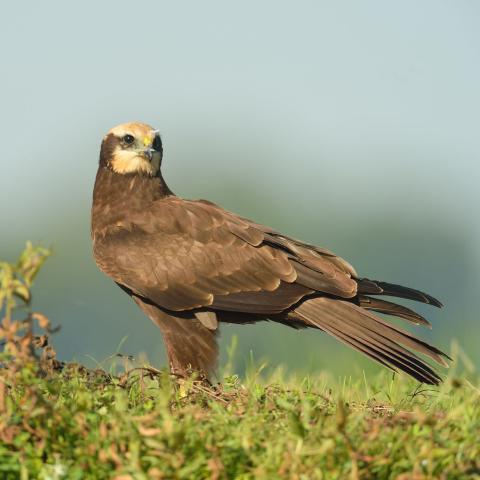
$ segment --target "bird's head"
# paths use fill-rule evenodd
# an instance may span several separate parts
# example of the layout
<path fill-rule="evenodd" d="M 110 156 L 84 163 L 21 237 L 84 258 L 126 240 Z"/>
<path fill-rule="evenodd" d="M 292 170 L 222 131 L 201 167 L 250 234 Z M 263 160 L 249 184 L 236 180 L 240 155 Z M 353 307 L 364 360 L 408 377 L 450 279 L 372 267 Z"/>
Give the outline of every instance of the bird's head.
<path fill-rule="evenodd" d="M 160 136 L 158 130 L 146 124 L 134 122 L 119 125 L 111 129 L 105 136 L 102 143 L 100 157 L 100 165 L 110 169 L 119 174 L 137 174 L 151 176 L 155 176 L 159 173 L 163 150 Z"/>

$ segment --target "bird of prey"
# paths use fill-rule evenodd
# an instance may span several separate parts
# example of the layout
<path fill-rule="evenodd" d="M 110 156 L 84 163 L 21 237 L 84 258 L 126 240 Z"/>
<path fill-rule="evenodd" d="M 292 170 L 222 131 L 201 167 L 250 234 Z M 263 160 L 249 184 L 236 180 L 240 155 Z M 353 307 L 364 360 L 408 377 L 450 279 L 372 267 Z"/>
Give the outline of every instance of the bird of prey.
<path fill-rule="evenodd" d="M 306 243 L 232 213 L 206 200 L 189 200 L 178 197 L 169 189 L 161 174 L 163 147 L 158 130 L 142 123 L 126 123 L 111 129 L 103 139 L 93 195 L 92 224 L 93 253 L 98 267 L 124 290 L 162 331 L 172 374 L 179 376 L 194 374 L 206 378 L 214 372 L 218 356 L 217 337 L 221 322 L 244 324 L 268 320 L 296 328 L 314 328 L 327 333 L 394 371 L 402 371 L 427 384 L 439 384 L 442 378 L 419 354 L 426 356 L 444 366 L 448 366 L 445 353 L 381 317 L 377 313 L 395 316 L 417 325 L 430 325 L 428 321 L 410 309 L 379 297 L 392 296 L 442 307 L 441 303 L 430 295 L 408 287 L 359 277 L 350 264 L 327 249 Z"/>

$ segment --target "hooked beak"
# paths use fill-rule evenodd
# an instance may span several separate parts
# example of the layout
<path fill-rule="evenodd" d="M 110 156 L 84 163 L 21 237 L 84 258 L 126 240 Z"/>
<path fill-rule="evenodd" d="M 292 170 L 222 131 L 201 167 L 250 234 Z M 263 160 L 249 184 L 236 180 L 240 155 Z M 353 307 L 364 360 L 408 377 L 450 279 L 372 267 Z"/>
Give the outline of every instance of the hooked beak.
<path fill-rule="evenodd" d="M 156 151 L 153 147 L 150 146 L 143 150 L 143 153 L 146 158 L 151 161 L 153 158 L 153 156 Z"/>
<path fill-rule="evenodd" d="M 158 130 L 153 130 L 153 140 L 145 136 L 144 143 L 146 148 L 142 151 L 145 157 L 152 161 L 153 157 L 155 153 L 159 153 L 161 155 L 162 151 L 161 142 Z"/>

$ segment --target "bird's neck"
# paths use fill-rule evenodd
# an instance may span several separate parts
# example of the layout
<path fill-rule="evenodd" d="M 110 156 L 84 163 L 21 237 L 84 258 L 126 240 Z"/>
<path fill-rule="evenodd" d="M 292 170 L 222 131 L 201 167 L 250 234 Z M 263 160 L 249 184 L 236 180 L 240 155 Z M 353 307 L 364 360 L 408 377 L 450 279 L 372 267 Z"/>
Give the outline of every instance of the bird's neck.
<path fill-rule="evenodd" d="M 124 175 L 116 173 L 107 168 L 101 166 L 98 170 L 94 186 L 92 212 L 92 223 L 101 228 L 117 222 L 123 219 L 126 215 L 136 211 L 140 211 L 144 209 L 152 202 L 173 194 L 163 179 L 161 175 L 154 177 L 143 175 Z"/>

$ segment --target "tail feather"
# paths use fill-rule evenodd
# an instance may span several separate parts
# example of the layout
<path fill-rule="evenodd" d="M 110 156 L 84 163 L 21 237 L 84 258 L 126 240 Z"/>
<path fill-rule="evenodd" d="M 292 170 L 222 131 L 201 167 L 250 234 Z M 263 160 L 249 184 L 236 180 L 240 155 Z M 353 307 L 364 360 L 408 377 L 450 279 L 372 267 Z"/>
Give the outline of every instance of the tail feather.
<path fill-rule="evenodd" d="M 416 325 L 424 325 L 431 329 L 432 328 L 430 322 L 414 311 L 406 307 L 387 301 L 360 295 L 358 299 L 359 305 L 364 308 L 380 313 L 391 315 L 404 319 Z"/>
<path fill-rule="evenodd" d="M 417 358 L 410 352 L 406 351 L 411 355 L 397 353 L 388 348 L 384 348 L 377 342 L 372 341 L 367 338 L 361 338 L 349 335 L 332 327 L 328 327 L 327 331 L 340 340 L 349 345 L 385 366 L 393 371 L 398 372 L 398 369 L 403 371 L 418 380 L 424 383 L 438 385 L 441 381 L 441 377 L 430 367 Z"/>
<path fill-rule="evenodd" d="M 436 385 L 441 382 L 441 378 L 431 367 L 408 348 L 425 355 L 442 365 L 448 366 L 445 360 L 448 356 L 439 350 L 398 327 L 389 324 L 373 313 L 351 302 L 324 297 L 318 297 L 307 300 L 296 307 L 289 314 L 290 320 L 301 321 L 309 326 L 321 329 L 343 342 L 361 352 L 394 371 L 401 370 L 424 383 Z"/>
<path fill-rule="evenodd" d="M 408 299 L 424 303 L 433 305 L 440 308 L 443 306 L 441 302 L 432 296 L 424 292 L 400 285 L 363 278 L 364 279 L 358 279 L 358 293 L 361 294 L 380 295 L 384 295 Z"/>

